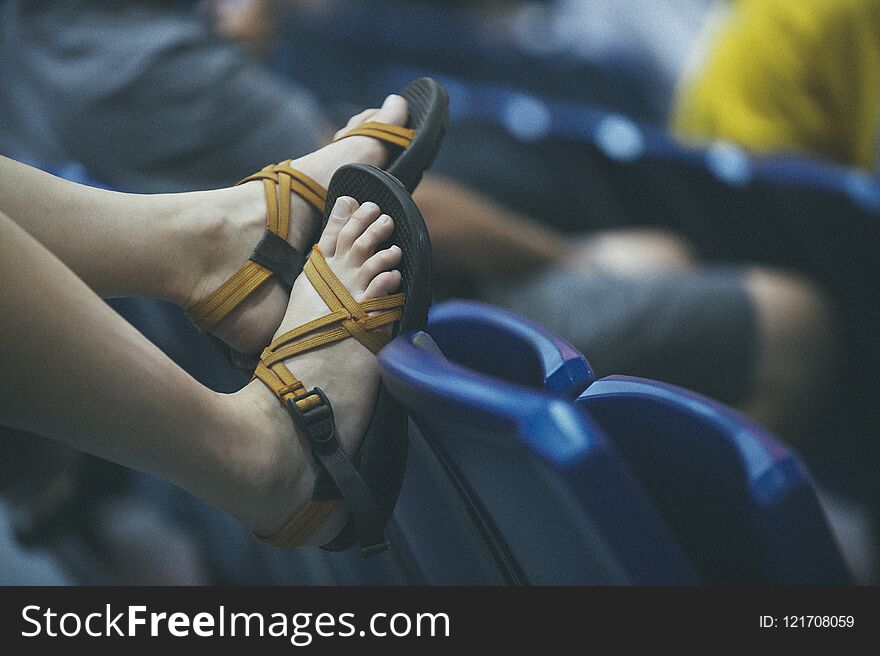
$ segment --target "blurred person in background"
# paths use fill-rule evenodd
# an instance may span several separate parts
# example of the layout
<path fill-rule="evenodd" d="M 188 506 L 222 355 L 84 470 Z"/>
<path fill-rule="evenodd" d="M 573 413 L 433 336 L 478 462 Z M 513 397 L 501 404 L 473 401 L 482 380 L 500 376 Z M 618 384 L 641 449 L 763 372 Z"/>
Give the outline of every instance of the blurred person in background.
<path fill-rule="evenodd" d="M 873 171 L 878 169 L 880 150 L 880 0 L 734 0 L 719 16 L 705 45 L 695 52 L 682 81 L 672 121 L 673 129 L 688 140 L 725 139 L 758 152 L 785 152 L 806 155 Z"/>
<path fill-rule="evenodd" d="M 118 190 L 146 193 L 180 191 L 223 186 L 264 166 L 267 161 L 279 161 L 314 151 L 330 127 L 316 99 L 302 87 L 281 80 L 220 36 L 184 2 L 177 0 L 4 0 L 0 7 L 0 150 L 4 155 L 26 162 L 53 164 L 72 161 L 81 163 L 92 177 Z"/>
<path fill-rule="evenodd" d="M 514 41 L 524 49 L 551 57 L 576 57 L 601 65 L 624 65 L 637 72 L 640 82 L 651 87 L 647 96 L 653 101 L 657 114 L 665 116 L 671 103 L 675 86 L 685 64 L 688 53 L 702 30 L 716 0 L 632 0 L 610 2 L 606 0 L 553 0 L 545 3 L 524 2 L 514 14 L 511 33 Z"/>
<path fill-rule="evenodd" d="M 701 263 L 694 249 L 678 236 L 664 231 L 637 229 L 598 230 L 596 203 L 581 194 L 591 173 L 572 145 L 555 151 L 532 144 L 511 144 L 509 136 L 486 125 L 452 125 L 438 159 L 415 194 L 431 231 L 441 295 L 474 297 L 518 311 L 565 337 L 588 356 L 598 375 L 622 373 L 664 380 L 696 390 L 740 408 L 783 437 L 797 442 L 823 408 L 813 371 L 832 378 L 835 366 L 834 319 L 824 296 L 807 281 L 790 273 L 746 265 L 729 266 Z M 333 29 L 333 21 L 345 21 L 346 9 L 360 12 L 365 21 L 374 13 L 404 31 L 408 9 L 424 19 L 450 9 L 450 19 L 437 29 L 445 35 L 452 25 L 507 49 L 526 48 L 548 55 L 529 64 L 536 67 L 560 65 L 574 56 L 601 59 L 600 52 L 629 51 L 651 71 L 665 67 L 671 80 L 708 13 L 710 2 L 681 0 L 660 3 L 634 22 L 642 2 L 605 4 L 584 0 L 530 3 L 507 0 L 436 0 L 412 3 L 387 0 L 315 2 L 243 0 L 213 4 L 222 25 L 235 26 L 234 17 L 281 7 L 291 13 L 290 24 L 311 23 L 330 40 L 348 28 Z M 411 39 L 395 55 L 426 69 L 449 62 L 433 41 L 420 51 Z M 345 56 L 328 55 L 342 78 L 364 75 L 359 56 L 348 63 Z M 291 66 L 296 82 L 305 83 L 321 56 L 311 64 Z M 247 43 L 251 32 L 243 27 L 226 32 L 232 38 Z M 370 50 L 377 68 L 395 63 Z M 254 51 L 269 52 L 273 49 L 263 40 L 248 47 Z M 309 36 L 295 30 L 285 35 L 292 43 Z M 490 62 L 473 65 L 485 75 L 491 72 Z M 354 49 L 370 49 L 368 40 L 349 45 Z M 540 77 L 539 71 L 519 70 L 523 77 Z M 599 24 L 609 28 L 599 42 Z M 649 34 L 646 25 L 660 25 Z"/>

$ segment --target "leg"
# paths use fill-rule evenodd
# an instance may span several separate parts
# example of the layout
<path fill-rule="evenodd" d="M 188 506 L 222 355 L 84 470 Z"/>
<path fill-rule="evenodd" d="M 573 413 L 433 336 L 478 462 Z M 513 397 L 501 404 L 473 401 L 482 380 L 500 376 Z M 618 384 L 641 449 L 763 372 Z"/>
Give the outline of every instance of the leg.
<path fill-rule="evenodd" d="M 260 534 L 270 534 L 280 527 L 311 492 L 315 466 L 280 403 L 258 380 L 232 396 L 215 393 L 198 384 L 110 309 L 59 260 L 5 215 L 0 214 L 0 306 L 16 309 L 0 319 L 1 359 L 5 374 L 0 381 L 0 423 L 40 434 L 114 461 L 165 478 L 239 518 Z M 328 229 L 321 247 L 335 255 L 327 261 L 361 298 L 388 293 L 399 283 L 399 274 L 388 270 L 399 262 L 399 250 L 372 254 L 393 228 L 391 221 L 377 222 L 378 208 L 367 206 L 348 227 L 352 208 L 343 204 Z M 340 435 L 353 450 L 366 423 L 371 394 L 375 394 L 379 371 L 369 350 L 346 352 L 357 344 L 341 344 L 293 359 L 291 366 L 310 385 L 318 384 L 335 395 Z M 297 283 L 283 328 L 326 312 L 326 307 L 317 308 L 301 278 Z M 330 527 L 338 530 L 346 518 L 342 509 Z"/>
<path fill-rule="evenodd" d="M 255 181 L 236 187 L 196 193 L 145 195 L 115 193 L 71 183 L 0 156 L 0 212 L 4 212 L 54 254 L 102 297 L 137 295 L 161 298 L 189 308 L 216 288 L 247 259 L 264 232 L 266 211 L 262 182 Z M 264 286 L 216 326 L 215 333 L 240 351 L 253 352 L 263 347 L 277 328 L 287 304 L 287 295 L 277 280 Z M 350 137 L 294 161 L 293 165 L 326 187 L 337 167 L 350 161 L 383 165 L 388 150 L 377 140 L 365 137 Z M 300 251 L 318 227 L 319 216 L 305 201 L 293 195 L 289 242 Z M 349 120 L 348 129 L 370 119 L 402 125 L 406 119 L 406 103 L 399 96 L 390 96 L 382 108 L 367 110 Z"/>
<path fill-rule="evenodd" d="M 827 307 L 815 290 L 802 281 L 763 270 L 703 269 L 682 272 L 670 271 L 636 277 L 597 272 L 589 276 L 570 271 L 550 270 L 528 282 L 485 289 L 484 297 L 535 319 L 569 340 L 586 355 L 598 375 L 628 374 L 670 382 L 705 394 L 739 408 L 785 440 L 797 441 L 821 409 L 820 393 L 825 380 L 833 371 L 833 336 Z"/>
<path fill-rule="evenodd" d="M 442 176 L 427 174 L 414 196 L 429 228 L 435 261 L 442 274 L 463 275 L 477 279 L 488 276 L 503 277 L 515 276 L 559 263 L 569 250 L 569 244 L 563 235 L 509 209 L 500 205 L 483 194 Z"/>
<path fill-rule="evenodd" d="M 765 269 L 754 269 L 747 274 L 746 285 L 752 298 L 759 325 L 757 356 L 751 397 L 743 404 L 742 409 L 773 431 L 795 443 L 810 430 L 826 406 L 823 402 L 822 391 L 834 377 L 836 366 L 836 335 L 832 311 L 828 303 L 819 290 L 805 280 L 787 273 Z"/>
<path fill-rule="evenodd" d="M 587 271 L 602 271 L 612 274 L 637 276 L 641 273 L 684 271 L 694 268 L 697 258 L 691 247 L 681 238 L 664 230 L 647 228 L 627 228 L 629 229 L 602 230 L 580 239 L 576 240 L 573 254 L 569 261 L 572 268 Z"/>
<path fill-rule="evenodd" d="M 553 269 L 522 283 L 485 289 L 485 298 L 515 310 L 538 321 L 568 340 L 588 358 L 597 376 L 624 374 L 665 381 L 703 393 L 733 405 L 741 403 L 749 393 L 754 361 L 756 325 L 751 301 L 738 273 L 727 271 L 707 271 L 659 273 L 637 277 L 598 272 L 586 275 L 576 271 Z"/>
<path fill-rule="evenodd" d="M 14 313 L 5 313 L 0 325 L 4 374 L 0 386 L 0 423 L 46 436 L 106 458 L 168 478 L 208 500 L 240 515 L 247 513 L 245 499 L 253 494 L 246 489 L 255 483 L 240 475 L 260 464 L 243 431 L 239 436 L 229 435 L 229 424 L 234 425 L 234 418 L 221 397 L 196 383 L 98 298 L 68 268 L 8 218 L 0 214 L 0 299 L 4 308 L 16 308 Z M 228 444 L 218 443 L 207 431 L 229 436 Z M 198 476 L 197 468 L 211 473 L 206 477 Z"/>
<path fill-rule="evenodd" d="M 690 268 L 695 260 L 692 250 L 683 240 L 665 231 L 648 229 L 627 229 L 599 232 L 586 237 L 573 238 L 500 205 L 485 195 L 447 178 L 437 175 L 427 175 L 414 196 L 430 229 L 434 255 L 441 273 L 456 276 L 464 275 L 477 280 L 488 277 L 503 278 L 520 277 L 545 267 L 562 266 L 584 272 L 600 270 L 627 275 L 646 270 L 678 270 Z"/>

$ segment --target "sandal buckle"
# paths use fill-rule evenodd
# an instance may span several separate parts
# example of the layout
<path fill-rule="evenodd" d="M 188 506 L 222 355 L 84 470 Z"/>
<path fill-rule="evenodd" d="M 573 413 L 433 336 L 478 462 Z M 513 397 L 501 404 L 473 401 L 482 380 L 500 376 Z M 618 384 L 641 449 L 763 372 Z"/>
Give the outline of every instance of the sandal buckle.
<path fill-rule="evenodd" d="M 315 387 L 287 400 L 287 407 L 289 412 L 298 428 L 305 434 L 313 450 L 320 455 L 331 455 L 339 446 L 336 437 L 336 426 L 332 406 L 324 393 L 319 387 Z M 320 404 L 303 412 L 297 407 L 296 402 L 315 396 L 319 398 Z"/>

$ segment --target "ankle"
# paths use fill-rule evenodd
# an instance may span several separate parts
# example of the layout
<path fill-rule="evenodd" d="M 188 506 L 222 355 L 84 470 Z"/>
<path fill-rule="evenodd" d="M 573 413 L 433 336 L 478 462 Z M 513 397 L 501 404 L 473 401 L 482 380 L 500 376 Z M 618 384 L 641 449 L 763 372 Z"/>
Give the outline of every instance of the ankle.
<path fill-rule="evenodd" d="M 289 416 L 281 403 L 260 381 L 254 381 L 238 392 L 228 396 L 235 418 L 231 424 L 238 438 L 245 436 L 246 444 L 241 447 L 240 481 L 247 500 L 237 514 L 248 527 L 259 535 L 267 536 L 276 532 L 297 510 L 295 501 L 307 499 L 311 493 L 307 485 L 310 464 Z"/>
<path fill-rule="evenodd" d="M 178 266 L 169 283 L 168 299 L 185 308 L 190 307 L 210 293 L 249 257 L 265 226 L 265 205 L 259 183 L 250 183 L 242 186 L 181 195 L 182 205 L 177 217 L 174 240 L 178 249 L 178 256 L 170 259 Z"/>

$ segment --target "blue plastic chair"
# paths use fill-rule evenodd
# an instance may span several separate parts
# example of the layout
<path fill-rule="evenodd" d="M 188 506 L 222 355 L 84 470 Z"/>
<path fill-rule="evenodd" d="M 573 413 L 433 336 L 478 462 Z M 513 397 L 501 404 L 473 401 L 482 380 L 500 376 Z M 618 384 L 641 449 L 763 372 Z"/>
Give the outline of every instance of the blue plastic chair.
<path fill-rule="evenodd" d="M 880 479 L 873 474 L 880 468 L 880 455 L 875 438 L 880 419 L 876 393 L 880 386 L 880 350 L 875 347 L 880 330 L 880 310 L 874 281 L 880 280 L 880 262 L 875 249 L 880 240 L 880 178 L 875 174 L 809 158 L 785 154 L 757 155 L 722 140 L 700 146 L 682 143 L 659 123 L 640 121 L 597 105 L 530 89 L 521 84 L 478 81 L 469 76 L 434 75 L 449 90 L 452 130 L 433 168 L 492 195 L 497 201 L 571 232 L 608 226 L 645 225 L 671 230 L 691 243 L 705 260 L 769 265 L 798 272 L 820 286 L 833 302 L 842 348 L 837 360 L 849 381 L 844 392 L 829 385 L 825 399 L 833 406 L 833 424 L 817 427 L 816 436 L 804 444 L 821 464 L 823 478 L 836 481 L 840 491 L 872 508 L 880 517 Z M 846 436 L 846 448 L 826 449 L 815 444 L 830 432 Z M 399 71 L 384 84 L 392 88 L 423 73 L 419 69 Z M 536 176 L 531 185 L 520 185 L 523 170 Z M 503 154 L 505 166 L 486 154 L 486 149 Z M 580 172 L 566 183 L 571 168 Z M 864 465 L 853 469 L 853 459 Z"/>
<path fill-rule="evenodd" d="M 646 494 L 595 424 L 576 409 L 571 400 L 594 378 L 585 360 L 568 345 L 531 324 L 495 308 L 474 303 L 453 302 L 435 307 L 427 331 L 398 337 L 378 356 L 385 384 L 410 412 L 414 426 L 408 471 L 391 535 L 395 551 L 417 582 L 451 584 L 697 584 L 697 576 Z"/>
<path fill-rule="evenodd" d="M 611 376 L 592 383 L 576 402 L 603 429 L 658 505 L 689 557 L 709 584 L 827 585 L 852 583 L 819 505 L 809 476 L 796 455 L 743 416 L 707 398 L 667 384 L 623 376 Z"/>

